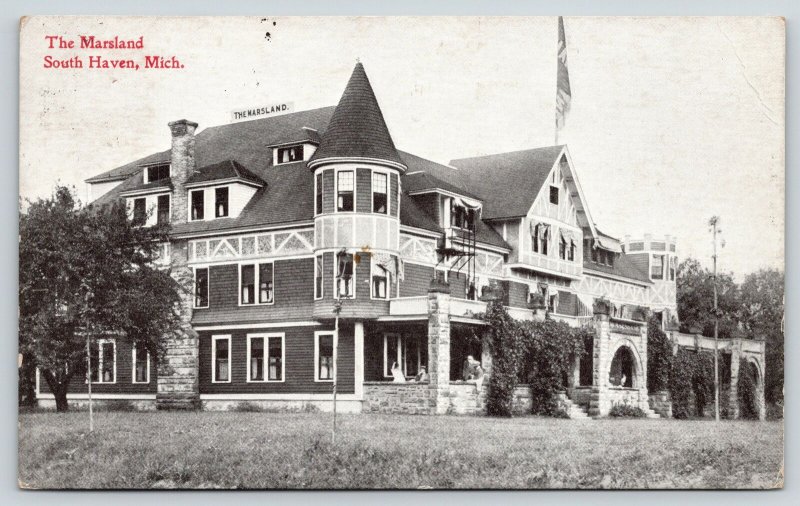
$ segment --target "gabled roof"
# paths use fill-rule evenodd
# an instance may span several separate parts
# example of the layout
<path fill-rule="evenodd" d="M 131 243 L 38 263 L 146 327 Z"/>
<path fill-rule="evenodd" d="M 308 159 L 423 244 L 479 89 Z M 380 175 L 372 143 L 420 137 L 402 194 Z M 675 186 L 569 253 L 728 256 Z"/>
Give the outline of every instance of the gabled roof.
<path fill-rule="evenodd" d="M 160 163 L 169 163 L 171 151 L 167 150 L 161 152 L 155 153 L 139 159 L 85 180 L 88 183 L 98 183 L 102 182 L 123 180 L 138 172 L 142 171 L 144 166 L 152 165 Z"/>
<path fill-rule="evenodd" d="M 256 184 L 260 186 L 265 184 L 264 180 L 234 160 L 227 160 L 210 165 L 200 168 L 186 180 L 186 185 L 226 179 L 239 179 Z"/>
<path fill-rule="evenodd" d="M 430 190 L 442 190 L 477 200 L 481 200 L 479 197 L 448 181 L 438 176 L 437 174 L 451 172 L 447 177 L 452 180 L 457 178 L 456 169 L 417 156 L 403 151 L 399 151 L 400 157 L 408 168 L 408 171 L 403 176 L 403 187 L 406 192 L 412 193 Z"/>
<path fill-rule="evenodd" d="M 322 160 L 334 158 L 361 158 L 388 161 L 402 168 L 403 163 L 397 151 L 376 98 L 362 64 L 358 62 L 355 67 L 338 105 L 331 118 L 325 133 L 321 135 L 320 145 L 309 161 L 309 167 L 313 167 Z"/>
<path fill-rule="evenodd" d="M 484 202 L 483 211 L 484 219 L 516 218 L 526 216 L 541 188 L 563 149 L 563 146 L 549 146 L 535 149 L 453 160 L 449 163 L 458 169 L 454 174 L 460 177 L 462 187 L 482 197 Z M 503 182 L 503 191 L 497 191 L 498 180 Z"/>

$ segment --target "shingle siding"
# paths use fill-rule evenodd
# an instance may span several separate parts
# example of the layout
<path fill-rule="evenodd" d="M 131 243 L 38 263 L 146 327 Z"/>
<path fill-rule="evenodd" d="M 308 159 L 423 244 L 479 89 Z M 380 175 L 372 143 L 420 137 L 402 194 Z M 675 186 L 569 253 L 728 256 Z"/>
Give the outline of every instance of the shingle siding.
<path fill-rule="evenodd" d="M 508 284 L 508 305 L 512 307 L 527 307 L 527 301 L 529 289 L 528 285 L 520 282 L 510 281 Z"/>
<path fill-rule="evenodd" d="M 430 283 L 433 278 L 435 268 L 416 264 L 405 263 L 404 268 L 404 279 L 400 284 L 400 297 L 409 297 L 427 295 Z"/>
<path fill-rule="evenodd" d="M 334 170 L 332 169 L 323 170 L 323 213 L 333 213 L 335 206 Z"/>
<path fill-rule="evenodd" d="M 358 212 L 369 213 L 372 211 L 372 203 L 371 184 L 372 170 L 365 168 L 358 168 L 356 171 L 356 209 Z"/>
<path fill-rule="evenodd" d="M 397 217 L 399 210 L 399 178 L 396 173 L 392 173 L 390 179 L 390 212 L 392 216 Z"/>

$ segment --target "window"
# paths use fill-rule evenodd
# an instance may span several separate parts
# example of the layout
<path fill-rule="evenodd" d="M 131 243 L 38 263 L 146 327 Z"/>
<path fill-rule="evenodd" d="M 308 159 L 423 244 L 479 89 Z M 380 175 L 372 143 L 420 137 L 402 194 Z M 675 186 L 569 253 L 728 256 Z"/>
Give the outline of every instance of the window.
<path fill-rule="evenodd" d="M 323 255 L 316 255 L 315 258 L 315 288 L 314 295 L 315 299 L 320 299 L 323 297 L 324 281 L 324 266 Z"/>
<path fill-rule="evenodd" d="M 372 179 L 372 210 L 374 213 L 387 214 L 388 210 L 387 205 L 388 201 L 387 196 L 387 175 L 381 173 L 373 172 Z"/>
<path fill-rule="evenodd" d="M 215 188 L 215 218 L 227 217 L 229 214 L 229 187 L 223 187 L 221 188 Z"/>
<path fill-rule="evenodd" d="M 372 278 L 372 298 L 383 299 L 387 298 L 388 292 L 387 286 L 388 282 L 388 272 L 384 267 L 377 265 L 373 267 Z"/>
<path fill-rule="evenodd" d="M 197 190 L 190 192 L 191 196 L 191 220 L 204 220 L 204 190 Z"/>
<path fill-rule="evenodd" d="M 423 351 L 418 340 L 411 339 L 410 336 L 392 333 L 384 334 L 384 377 L 388 378 L 393 377 L 391 369 L 395 363 L 399 366 L 405 378 L 416 376 L 419 371 L 420 367 L 424 365 L 423 361 Z"/>
<path fill-rule="evenodd" d="M 451 201 L 451 211 L 450 215 L 451 221 L 451 226 L 470 230 L 474 230 L 475 212 L 473 209 L 468 209 L 464 206 Z"/>
<path fill-rule="evenodd" d="M 576 247 L 574 241 L 570 241 L 570 243 L 568 247 L 567 255 L 567 259 L 570 261 L 574 261 L 575 259 L 575 253 Z"/>
<path fill-rule="evenodd" d="M 116 383 L 116 354 L 115 341 L 106 339 L 98 340 L 97 346 L 91 346 L 91 383 Z"/>
<path fill-rule="evenodd" d="M 274 299 L 274 288 L 273 263 L 267 263 L 242 265 L 240 269 L 240 305 L 261 304 L 271 304 Z M 256 294 L 256 287 L 259 289 Z"/>
<path fill-rule="evenodd" d="M 132 352 L 134 368 L 132 382 L 135 383 L 149 383 L 150 367 L 150 359 L 148 351 L 145 348 L 134 345 Z"/>
<path fill-rule="evenodd" d="M 196 268 L 194 272 L 195 276 L 195 301 L 194 308 L 207 308 L 209 305 L 209 268 Z"/>
<path fill-rule="evenodd" d="M 652 255 L 651 270 L 651 278 L 655 280 L 659 280 L 663 279 L 664 255 Z"/>
<path fill-rule="evenodd" d="M 559 201 L 559 188 L 556 186 L 551 185 L 550 187 L 549 196 L 550 203 L 553 204 L 558 205 Z"/>
<path fill-rule="evenodd" d="M 337 173 L 337 211 L 354 211 L 354 175 L 353 171 L 341 171 Z"/>
<path fill-rule="evenodd" d="M 231 382 L 230 369 L 230 357 L 231 335 L 222 335 L 220 336 L 212 336 L 212 382 L 216 383 L 221 382 Z"/>
<path fill-rule="evenodd" d="M 147 168 L 146 173 L 146 179 L 145 183 L 150 183 L 161 180 L 170 178 L 170 164 L 163 164 L 161 165 L 151 166 Z"/>
<path fill-rule="evenodd" d="M 146 203 L 146 199 L 143 197 L 134 199 L 133 204 L 133 225 L 138 226 L 144 225 L 146 221 L 147 216 Z"/>
<path fill-rule="evenodd" d="M 559 257 L 560 259 L 565 260 L 567 256 L 567 252 L 568 246 L 566 240 L 562 237 L 559 242 Z"/>
<path fill-rule="evenodd" d="M 170 195 L 160 195 L 157 199 L 157 224 L 164 224 L 170 221 Z"/>
<path fill-rule="evenodd" d="M 279 164 L 289 163 L 297 161 L 303 160 L 303 145 L 297 145 L 293 146 L 278 148 L 277 153 L 277 158 Z"/>
<path fill-rule="evenodd" d="M 598 248 L 594 247 L 591 247 L 591 260 L 596 263 L 600 262 L 599 261 L 599 252 Z"/>
<path fill-rule="evenodd" d="M 248 371 L 247 382 L 274 381 L 282 381 L 284 376 L 283 369 L 283 334 L 269 334 L 265 335 L 248 335 Z"/>
<path fill-rule="evenodd" d="M 315 212 L 316 214 L 320 214 L 324 211 L 322 210 L 323 204 L 323 188 L 322 173 L 318 173 L 316 177 L 316 189 Z"/>
<path fill-rule="evenodd" d="M 315 345 L 315 381 L 332 381 L 334 372 L 333 355 L 333 333 L 323 332 L 316 332 L 315 337 L 316 341 Z"/>
<path fill-rule="evenodd" d="M 349 298 L 354 297 L 354 268 L 353 255 L 344 253 L 346 254 L 337 254 L 337 265 L 336 290 L 338 297 L 342 297 Z"/>
<path fill-rule="evenodd" d="M 669 280 L 671 281 L 675 281 L 675 277 L 676 269 L 675 270 L 676 258 L 674 257 L 670 257 L 669 260 Z"/>

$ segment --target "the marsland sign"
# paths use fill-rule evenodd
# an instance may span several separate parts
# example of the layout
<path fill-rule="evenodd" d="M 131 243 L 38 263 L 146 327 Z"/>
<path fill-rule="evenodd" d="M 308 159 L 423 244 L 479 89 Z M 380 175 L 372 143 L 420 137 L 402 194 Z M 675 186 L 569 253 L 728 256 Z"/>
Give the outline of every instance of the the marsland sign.
<path fill-rule="evenodd" d="M 254 119 L 262 117 L 271 116 L 293 112 L 294 108 L 294 102 L 285 102 L 264 106 L 250 108 L 238 109 L 231 112 L 231 121 L 236 121 Z"/>

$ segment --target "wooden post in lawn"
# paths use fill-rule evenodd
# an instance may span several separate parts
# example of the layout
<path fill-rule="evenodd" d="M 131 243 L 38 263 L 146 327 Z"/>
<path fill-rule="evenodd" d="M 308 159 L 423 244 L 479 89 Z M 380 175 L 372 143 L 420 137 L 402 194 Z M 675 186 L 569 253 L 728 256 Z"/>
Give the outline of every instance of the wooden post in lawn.
<path fill-rule="evenodd" d="M 715 397 L 715 419 L 718 423 L 720 419 L 719 408 L 719 382 L 718 337 L 718 321 L 719 317 L 718 312 L 717 275 L 717 235 L 721 232 L 718 228 L 719 220 L 719 216 L 713 216 L 709 221 L 709 225 L 712 229 L 713 237 L 713 276 L 712 274 L 713 284 L 714 322 L 714 375 Z"/>
<path fill-rule="evenodd" d="M 87 332 L 86 343 L 87 365 L 87 384 L 88 392 L 89 414 L 89 433 L 93 432 L 93 416 L 92 393 L 91 370 L 91 352 L 90 348 L 91 338 L 91 332 Z"/>
<path fill-rule="evenodd" d="M 339 314 L 341 310 L 341 301 L 339 297 L 339 287 L 337 281 L 336 298 L 334 309 L 335 315 L 335 329 L 333 337 L 333 390 L 332 388 L 333 402 L 332 411 L 333 415 L 332 438 L 332 444 L 335 444 L 336 438 L 336 429 L 337 379 L 337 361 L 338 343 L 339 321 Z"/>

